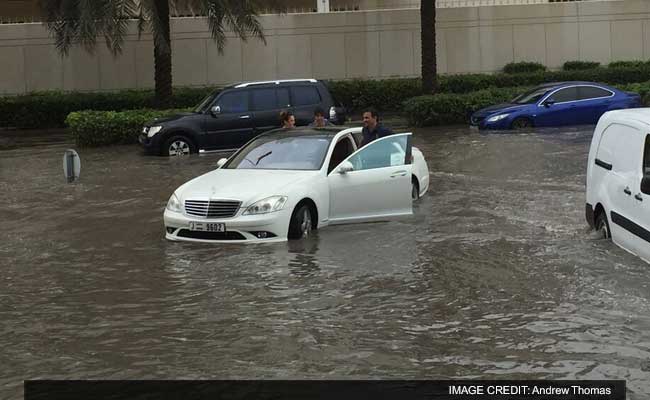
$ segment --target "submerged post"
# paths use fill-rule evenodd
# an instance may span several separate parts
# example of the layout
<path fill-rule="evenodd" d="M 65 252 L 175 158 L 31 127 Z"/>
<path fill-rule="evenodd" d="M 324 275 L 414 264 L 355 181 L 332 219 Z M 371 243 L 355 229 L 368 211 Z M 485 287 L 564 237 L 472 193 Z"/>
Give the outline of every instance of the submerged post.
<path fill-rule="evenodd" d="M 73 182 L 79 178 L 80 172 L 80 159 L 76 151 L 71 149 L 65 151 L 63 159 L 63 164 L 64 174 L 68 183 Z"/>

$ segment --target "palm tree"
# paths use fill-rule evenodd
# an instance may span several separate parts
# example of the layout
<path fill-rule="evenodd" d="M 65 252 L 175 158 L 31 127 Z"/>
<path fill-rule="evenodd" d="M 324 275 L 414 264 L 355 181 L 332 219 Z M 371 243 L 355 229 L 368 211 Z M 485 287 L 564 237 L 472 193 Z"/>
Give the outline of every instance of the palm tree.
<path fill-rule="evenodd" d="M 152 33 L 154 45 L 155 91 L 157 106 L 164 107 L 170 104 L 172 92 L 172 59 L 170 29 L 170 11 L 179 7 L 188 8 L 196 11 L 198 15 L 206 16 L 212 38 L 216 42 L 219 53 L 223 53 L 226 40 L 225 29 L 229 28 L 245 41 L 249 35 L 260 39 L 267 44 L 258 17 L 261 9 L 272 9 L 283 12 L 285 8 L 284 0 L 39 0 L 39 4 L 43 12 L 48 30 L 54 36 L 57 49 L 62 55 L 67 55 L 71 46 L 78 42 L 88 51 L 92 53 L 96 45 L 97 38 L 103 36 L 107 46 L 115 56 L 121 53 L 128 25 L 131 21 L 136 20 L 139 34 L 147 30 Z"/>
<path fill-rule="evenodd" d="M 437 71 L 436 48 L 436 34 L 435 30 L 436 20 L 436 15 L 435 0 L 421 0 L 420 16 L 421 18 L 421 38 L 422 60 L 421 58 L 422 90 L 424 94 L 433 94 L 437 86 Z"/>

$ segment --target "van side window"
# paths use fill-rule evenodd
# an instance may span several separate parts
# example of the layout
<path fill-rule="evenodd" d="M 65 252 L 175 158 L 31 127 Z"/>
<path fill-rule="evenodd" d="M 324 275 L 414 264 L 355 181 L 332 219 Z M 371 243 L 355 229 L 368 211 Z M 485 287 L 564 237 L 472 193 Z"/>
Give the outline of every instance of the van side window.
<path fill-rule="evenodd" d="M 226 93 L 220 97 L 217 101 L 216 105 L 221 108 L 221 113 L 241 113 L 249 111 L 248 98 L 248 91 L 235 91 Z"/>

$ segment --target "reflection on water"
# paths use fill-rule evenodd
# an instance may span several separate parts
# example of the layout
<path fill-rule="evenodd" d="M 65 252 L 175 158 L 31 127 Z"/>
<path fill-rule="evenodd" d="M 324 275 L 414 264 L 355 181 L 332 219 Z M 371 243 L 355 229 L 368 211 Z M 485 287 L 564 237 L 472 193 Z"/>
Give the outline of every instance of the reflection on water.
<path fill-rule="evenodd" d="M 71 143 L 40 144 L 0 151 L 0 215 L 4 228 L 0 234 L 3 281 L 0 292 L 1 397 L 21 398 L 23 379 L 47 378 L 156 379 L 173 378 L 401 378 L 626 379 L 631 398 L 642 399 L 650 395 L 649 265 L 608 242 L 592 238 L 584 220 L 584 182 L 591 128 L 484 134 L 461 128 L 417 130 L 413 141 L 425 153 L 431 172 L 431 190 L 415 207 L 413 216 L 396 222 L 326 227 L 306 241 L 259 245 L 212 245 L 169 242 L 163 239 L 162 211 L 172 190 L 189 179 L 214 168 L 221 154 L 209 154 L 178 161 L 140 155 L 137 147 L 123 146 L 100 149 L 77 149 L 84 167 L 79 182 L 66 185 L 61 166 L 62 153 Z"/>

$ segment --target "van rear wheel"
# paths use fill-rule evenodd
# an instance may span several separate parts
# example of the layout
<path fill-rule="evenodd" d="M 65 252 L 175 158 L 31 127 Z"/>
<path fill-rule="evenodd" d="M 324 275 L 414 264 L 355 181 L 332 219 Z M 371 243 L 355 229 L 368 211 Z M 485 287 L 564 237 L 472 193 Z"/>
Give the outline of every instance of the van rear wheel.
<path fill-rule="evenodd" d="M 611 233 L 605 212 L 604 211 L 599 213 L 596 219 L 595 227 L 597 232 L 599 233 L 599 237 L 603 239 L 611 239 Z"/>

